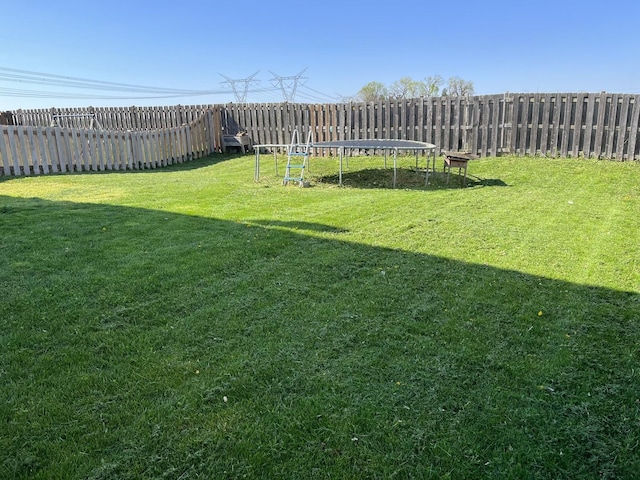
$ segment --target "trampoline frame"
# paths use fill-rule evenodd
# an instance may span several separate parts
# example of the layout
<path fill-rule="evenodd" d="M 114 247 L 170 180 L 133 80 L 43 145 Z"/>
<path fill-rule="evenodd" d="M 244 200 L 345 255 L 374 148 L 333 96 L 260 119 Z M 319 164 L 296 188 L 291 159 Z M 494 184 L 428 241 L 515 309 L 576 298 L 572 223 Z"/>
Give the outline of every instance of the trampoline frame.
<path fill-rule="evenodd" d="M 407 151 L 414 151 L 416 158 L 416 170 L 418 166 L 419 152 L 424 152 L 427 160 L 425 172 L 425 186 L 428 186 L 430 167 L 432 162 L 432 170 L 435 174 L 436 168 L 436 159 L 435 154 L 436 146 L 433 144 L 408 140 L 386 139 L 362 139 L 360 140 L 341 140 L 313 143 L 311 148 L 318 149 L 335 149 L 339 151 L 339 158 L 340 162 L 339 173 L 339 185 L 342 185 L 343 164 L 343 160 L 346 150 L 366 150 L 371 149 L 376 150 L 380 150 L 384 152 L 384 164 L 386 169 L 386 164 L 388 152 L 393 151 L 393 186 L 395 189 L 397 177 L 397 155 L 400 150 Z M 254 145 L 255 155 L 255 160 L 254 181 L 258 181 L 260 173 L 260 148 L 269 148 L 273 149 L 275 162 L 276 176 L 278 172 L 276 151 L 280 148 L 285 148 L 289 146 L 288 144 L 263 144 L 259 145 Z"/>

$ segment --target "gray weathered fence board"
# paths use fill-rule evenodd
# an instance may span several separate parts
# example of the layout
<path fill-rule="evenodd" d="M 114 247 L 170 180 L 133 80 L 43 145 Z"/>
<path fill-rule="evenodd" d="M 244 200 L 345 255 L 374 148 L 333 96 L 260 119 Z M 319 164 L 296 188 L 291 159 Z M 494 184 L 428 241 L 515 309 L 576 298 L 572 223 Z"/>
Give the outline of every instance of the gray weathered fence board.
<path fill-rule="evenodd" d="M 197 116 L 181 115 L 183 120 L 193 119 L 182 126 L 153 130 L 100 130 L 85 128 L 70 128 L 55 126 L 2 126 L 0 133 L 0 166 L 2 175 L 21 175 L 74 172 L 155 168 L 173 163 L 197 159 L 212 152 L 220 143 L 220 134 L 215 131 L 221 124 L 210 112 L 206 115 Z M 151 111 L 147 114 L 140 113 L 136 121 L 151 123 L 155 114 Z M 304 115 L 303 111 L 299 109 L 299 116 Z M 34 118 L 38 116 L 29 114 Z"/>

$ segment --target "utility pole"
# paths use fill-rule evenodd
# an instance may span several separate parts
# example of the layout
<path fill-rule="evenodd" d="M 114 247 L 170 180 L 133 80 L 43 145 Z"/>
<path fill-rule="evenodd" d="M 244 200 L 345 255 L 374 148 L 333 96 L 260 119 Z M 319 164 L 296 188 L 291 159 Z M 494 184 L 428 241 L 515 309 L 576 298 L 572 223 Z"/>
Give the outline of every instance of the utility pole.
<path fill-rule="evenodd" d="M 308 78 L 301 75 L 306 71 L 307 67 L 300 72 L 297 75 L 285 77 L 279 76 L 270 71 L 274 78 L 270 80 L 273 86 L 281 89 L 283 96 L 283 100 L 286 102 L 294 102 L 298 85 L 304 85 L 304 81 Z"/>
<path fill-rule="evenodd" d="M 252 75 L 246 78 L 242 79 L 232 79 L 224 75 L 220 74 L 226 81 L 220 83 L 224 85 L 229 85 L 233 92 L 238 103 L 245 103 L 248 91 L 250 86 L 258 83 L 259 81 L 253 78 L 260 72 L 258 71 Z M 241 88 L 238 88 L 237 84 L 241 84 L 245 85 Z"/>

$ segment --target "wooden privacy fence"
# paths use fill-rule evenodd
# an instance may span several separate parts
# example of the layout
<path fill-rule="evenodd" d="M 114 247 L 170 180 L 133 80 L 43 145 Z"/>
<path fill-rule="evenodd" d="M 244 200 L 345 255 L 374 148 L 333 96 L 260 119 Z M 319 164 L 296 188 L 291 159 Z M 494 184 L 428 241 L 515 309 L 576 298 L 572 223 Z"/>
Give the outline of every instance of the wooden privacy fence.
<path fill-rule="evenodd" d="M 0 174 L 9 175 L 21 175 L 59 173 L 67 172 L 141 169 L 154 168 L 195 159 L 210 154 L 220 143 L 219 136 L 220 127 L 218 117 L 211 111 L 188 124 L 182 126 L 141 131 L 105 130 L 43 126 L 0 126 Z"/>
<path fill-rule="evenodd" d="M 180 127 L 192 124 L 211 112 L 214 107 L 210 105 L 177 105 L 162 107 L 112 107 L 96 108 L 92 107 L 74 108 L 62 108 L 18 110 L 13 112 L 13 124 L 27 126 L 58 126 L 70 128 L 89 128 L 92 119 L 103 129 L 116 131 L 125 130 L 138 131 Z"/>
<path fill-rule="evenodd" d="M 246 131 L 254 144 L 289 144 L 296 128 L 304 139 L 312 131 L 314 142 L 362 139 L 407 139 L 435 144 L 438 154 L 444 151 L 465 151 L 479 156 L 530 155 L 557 157 L 580 157 L 625 160 L 640 160 L 640 95 L 603 93 L 506 94 L 470 97 L 436 97 L 363 103 L 325 104 L 243 104 L 147 107 L 20 110 L 1 116 L 6 126 L 0 125 L 0 174 L 12 175 L 94 170 L 152 168 L 202 156 L 221 149 L 223 135 Z M 315 155 L 331 153 L 324 150 L 316 150 Z"/>
<path fill-rule="evenodd" d="M 245 129 L 255 144 L 286 144 L 290 142 L 293 130 L 298 129 L 304 139 L 311 130 L 315 142 L 325 141 L 380 138 L 413 140 L 435 144 L 439 153 L 444 150 L 465 151 L 482 156 L 495 156 L 507 154 L 561 157 L 583 157 L 628 160 L 640 158 L 640 135 L 638 131 L 640 114 L 640 95 L 571 93 L 567 94 L 511 94 L 469 97 L 437 97 L 403 100 L 389 100 L 377 102 L 314 105 L 298 104 L 229 104 L 222 107 L 221 116 L 223 131 L 232 134 Z"/>

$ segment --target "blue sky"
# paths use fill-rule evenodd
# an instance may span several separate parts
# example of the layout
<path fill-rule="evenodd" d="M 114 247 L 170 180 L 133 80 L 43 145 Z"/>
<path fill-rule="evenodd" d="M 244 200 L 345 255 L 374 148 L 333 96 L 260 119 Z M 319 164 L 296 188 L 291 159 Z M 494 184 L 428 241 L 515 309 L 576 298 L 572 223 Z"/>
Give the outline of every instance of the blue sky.
<path fill-rule="evenodd" d="M 0 0 L 3 27 L 0 31 L 0 110 L 28 108 L 226 103 L 235 99 L 221 74 L 233 79 L 244 79 L 257 72 L 255 79 L 259 81 L 247 95 L 247 102 L 279 102 L 283 94 L 274 88 L 272 76 L 291 77 L 304 70 L 304 84 L 298 87 L 296 101 L 320 102 L 355 95 L 367 82 L 376 81 L 388 85 L 405 76 L 420 80 L 428 76 L 459 77 L 472 82 L 478 95 L 512 92 L 593 92 L 640 93 L 640 2 L 629 0 L 595 1 L 562 0 L 529 2 L 481 1 L 430 2 L 425 0 L 396 0 L 392 2 L 333 0 L 300 3 L 280 0 L 228 2 L 198 0 L 150 1 Z M 166 89 L 223 92 L 205 95 L 167 98 L 123 98 L 119 99 L 53 98 L 52 91 L 86 95 L 141 97 L 149 94 L 70 89 L 50 84 L 33 84 L 11 80 L 15 70 Z"/>

